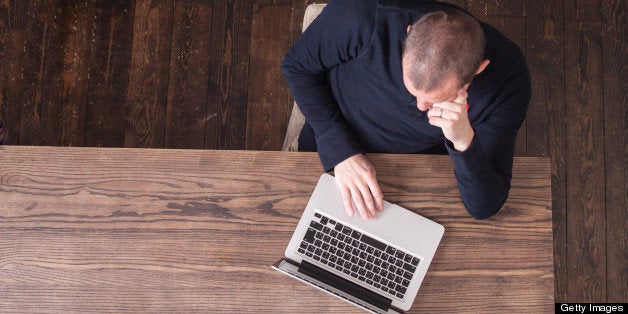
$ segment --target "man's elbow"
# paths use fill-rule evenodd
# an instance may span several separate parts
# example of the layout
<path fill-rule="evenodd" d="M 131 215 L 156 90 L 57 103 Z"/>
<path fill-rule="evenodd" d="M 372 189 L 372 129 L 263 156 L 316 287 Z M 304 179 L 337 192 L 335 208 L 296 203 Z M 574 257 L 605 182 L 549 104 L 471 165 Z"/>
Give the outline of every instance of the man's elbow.
<path fill-rule="evenodd" d="M 472 218 L 479 220 L 483 220 L 491 217 L 498 213 L 503 206 L 507 198 L 507 193 L 504 198 L 496 203 L 483 202 L 479 202 L 470 204 L 464 204 L 467 211 Z"/>

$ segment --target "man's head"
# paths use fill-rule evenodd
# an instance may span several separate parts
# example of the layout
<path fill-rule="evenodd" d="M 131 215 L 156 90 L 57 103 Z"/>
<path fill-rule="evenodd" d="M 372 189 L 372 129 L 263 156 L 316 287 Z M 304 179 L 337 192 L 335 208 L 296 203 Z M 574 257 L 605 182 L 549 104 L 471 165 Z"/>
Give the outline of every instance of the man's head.
<path fill-rule="evenodd" d="M 420 19 L 408 28 L 408 35 L 403 44 L 402 61 L 404 83 L 411 94 L 417 97 L 417 104 L 421 110 L 428 110 L 433 103 L 454 100 L 460 88 L 466 88 L 474 76 L 482 71 L 488 64 L 489 60 L 483 60 L 484 55 L 485 41 L 484 33 L 478 22 L 472 17 L 464 12 L 457 10 L 445 10 L 426 14 Z"/>

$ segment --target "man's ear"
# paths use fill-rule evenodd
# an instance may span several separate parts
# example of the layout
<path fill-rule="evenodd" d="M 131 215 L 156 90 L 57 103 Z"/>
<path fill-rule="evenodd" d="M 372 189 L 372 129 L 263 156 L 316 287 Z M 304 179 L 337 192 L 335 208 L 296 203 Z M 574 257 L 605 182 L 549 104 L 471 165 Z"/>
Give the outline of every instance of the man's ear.
<path fill-rule="evenodd" d="M 408 25 L 407 29 L 407 33 L 409 33 L 412 27 L 412 25 Z"/>
<path fill-rule="evenodd" d="M 481 73 L 482 72 L 483 72 L 490 62 L 490 60 L 488 59 L 484 59 L 480 64 L 478 68 L 475 73 L 476 75 Z"/>

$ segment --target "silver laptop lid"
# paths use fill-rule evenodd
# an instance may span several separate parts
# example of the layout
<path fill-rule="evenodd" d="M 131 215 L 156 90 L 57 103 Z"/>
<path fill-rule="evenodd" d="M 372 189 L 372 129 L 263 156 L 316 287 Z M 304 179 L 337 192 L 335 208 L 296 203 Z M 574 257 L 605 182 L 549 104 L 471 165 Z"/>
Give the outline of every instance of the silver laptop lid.
<path fill-rule="evenodd" d="M 324 173 L 320 178 L 318 183 L 293 235 L 285 253 L 286 258 L 296 265 L 302 265 L 303 261 L 320 269 L 378 294 L 390 300 L 390 306 L 405 312 L 410 309 L 444 232 L 443 226 L 398 206 L 385 202 L 384 212 L 378 214 L 378 218 L 364 221 L 357 213 L 351 217 L 345 213 L 341 192 L 334 177 Z M 400 265 L 385 264 L 387 270 L 383 275 L 392 277 L 391 281 L 397 281 L 397 285 L 387 282 L 392 288 L 383 290 L 365 282 L 363 276 L 347 272 L 316 259 L 302 248 L 298 251 L 304 243 L 304 237 L 310 233 L 310 238 L 314 228 L 310 226 L 313 220 L 320 222 L 321 217 L 325 217 L 325 222 L 331 221 L 357 232 L 360 239 L 363 235 L 365 239 L 378 243 L 380 247 L 392 254 L 385 254 L 386 260 L 397 253 L 403 262 L 403 258 L 407 259 L 406 264 L 395 259 Z M 406 277 L 411 279 L 407 287 L 400 289 L 401 281 L 406 281 Z M 407 265 L 412 261 L 411 256 L 415 258 L 415 267 Z M 329 223 L 327 228 L 333 228 L 337 225 Z M 373 272 L 366 269 L 359 268 L 364 272 L 368 273 Z M 392 270 L 397 276 L 392 276 L 388 270 Z M 372 260 L 376 257 L 367 254 Z M 413 269 L 411 276 L 407 273 Z M 383 269 L 380 264 L 379 269 Z"/>

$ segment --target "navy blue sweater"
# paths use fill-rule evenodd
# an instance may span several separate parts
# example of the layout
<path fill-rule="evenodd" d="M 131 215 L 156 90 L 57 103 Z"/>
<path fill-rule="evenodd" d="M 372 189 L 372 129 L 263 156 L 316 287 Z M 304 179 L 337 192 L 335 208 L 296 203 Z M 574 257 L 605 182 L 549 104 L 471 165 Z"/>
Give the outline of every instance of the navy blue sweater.
<path fill-rule="evenodd" d="M 481 220 L 496 213 L 506 201 L 511 182 L 515 140 L 518 130 L 525 117 L 531 94 L 530 77 L 523 55 L 517 46 L 492 27 L 480 22 L 487 40 L 485 58 L 491 61 L 484 71 L 475 77 L 468 89 L 469 117 L 475 136 L 470 147 L 462 152 L 454 151 L 452 143 L 446 140 L 440 128 L 430 125 L 426 114 L 416 108 L 416 98 L 409 93 L 403 84 L 401 62 L 402 43 L 406 36 L 407 26 L 418 20 L 423 14 L 443 8 L 458 8 L 449 4 L 432 1 L 332 0 L 287 53 L 282 64 L 282 71 L 295 99 L 315 134 L 318 152 L 325 171 L 330 171 L 340 162 L 358 153 L 378 152 L 393 153 L 421 153 L 448 152 L 452 160 L 462 200 L 470 215 Z"/>

